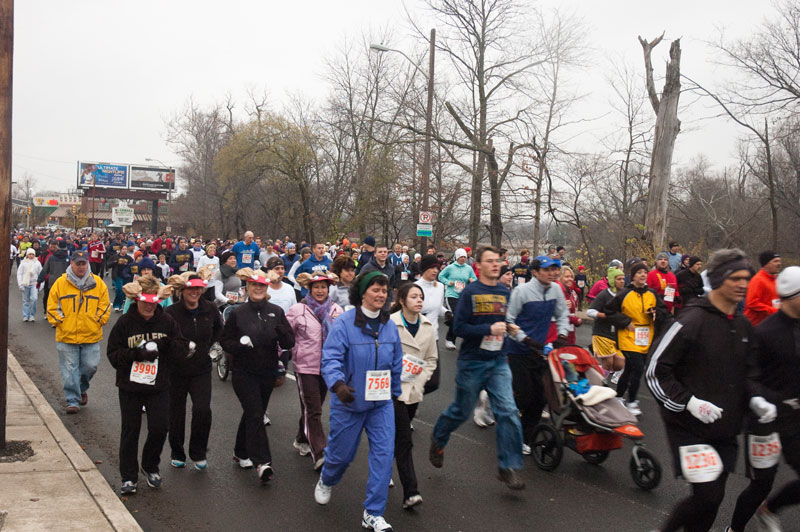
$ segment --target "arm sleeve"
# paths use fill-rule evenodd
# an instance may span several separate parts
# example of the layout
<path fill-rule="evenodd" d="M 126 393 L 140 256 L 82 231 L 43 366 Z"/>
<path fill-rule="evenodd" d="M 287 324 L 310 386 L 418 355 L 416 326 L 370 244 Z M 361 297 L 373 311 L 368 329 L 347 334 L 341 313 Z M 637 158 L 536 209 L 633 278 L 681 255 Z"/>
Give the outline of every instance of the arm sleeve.
<path fill-rule="evenodd" d="M 622 313 L 622 303 L 629 291 L 623 289 L 613 298 L 607 303 L 603 311 L 607 316 L 609 323 L 615 326 L 619 330 L 626 328 L 632 321 L 630 317 Z"/>
<path fill-rule="evenodd" d="M 116 369 L 130 365 L 137 357 L 139 348 L 128 348 L 127 341 L 120 327 L 115 324 L 111 331 L 107 345 L 107 356 L 112 367 Z"/>
<path fill-rule="evenodd" d="M 43 267 L 38 276 L 37 280 L 38 284 L 44 282 L 49 272 L 51 259 L 47 259 Z M 18 276 L 19 274 L 19 268 L 18 270 Z M 43 303 L 46 305 L 47 303 L 48 302 Z"/>
<path fill-rule="evenodd" d="M 449 276 L 451 269 L 449 265 L 443 269 L 439 274 L 438 278 L 439 280 L 445 287 L 448 286 L 449 280 Z"/>
<path fill-rule="evenodd" d="M 402 388 L 401 377 L 403 362 L 403 356 L 402 345 L 399 338 L 399 334 L 395 332 L 394 353 L 391 372 L 392 396 L 393 398 L 399 397 L 402 393 Z M 389 323 L 393 324 L 390 319 Z"/>
<path fill-rule="evenodd" d="M 646 378 L 647 384 L 657 401 L 665 408 L 674 412 L 684 412 L 687 403 L 693 394 L 680 382 L 675 378 L 675 369 L 681 365 L 682 359 L 689 347 L 682 331 L 683 325 L 679 322 L 674 322 L 662 337 L 657 342 L 652 351 L 651 359 L 646 372 Z"/>
<path fill-rule="evenodd" d="M 221 315 L 217 310 L 214 314 L 214 322 L 212 328 L 212 335 L 211 342 L 212 344 L 220 341 L 223 325 Z"/>
<path fill-rule="evenodd" d="M 236 314 L 231 311 L 224 325 L 220 339 L 220 344 L 224 351 L 232 355 L 241 354 L 244 348 L 240 342 L 241 335 L 236 323 Z"/>
<path fill-rule="evenodd" d="M 659 280 L 659 276 L 655 270 L 651 270 L 648 274 L 646 279 L 646 283 L 648 287 L 652 289 L 658 293 L 661 288 L 661 284 Z"/>
<path fill-rule="evenodd" d="M 295 339 L 293 330 L 281 308 L 278 317 L 278 321 L 277 332 L 279 344 L 282 349 L 291 349 L 295 344 Z"/>
<path fill-rule="evenodd" d="M 110 301 L 107 287 L 105 283 L 101 278 L 97 277 L 98 285 L 100 288 L 100 295 L 98 305 L 98 313 L 97 320 L 101 327 L 105 325 L 108 321 L 110 316 Z"/>
<path fill-rule="evenodd" d="M 348 349 L 348 343 L 346 331 L 346 326 L 343 320 L 336 319 L 334 324 L 323 346 L 321 362 L 321 373 L 324 380 L 329 389 L 332 389 L 334 385 L 337 381 L 347 382 L 347 378 L 345 372 L 345 355 Z"/>
<path fill-rule="evenodd" d="M 63 322 L 64 316 L 59 307 L 59 290 L 60 286 L 58 282 L 54 282 L 50 290 L 47 302 L 46 301 L 47 311 L 47 317 L 48 321 L 52 326 L 56 327 Z"/>
<path fill-rule="evenodd" d="M 565 336 L 569 333 L 569 323 L 570 325 L 569 313 L 563 293 L 564 292 L 556 287 L 555 286 L 557 294 L 555 299 L 556 301 L 554 316 L 556 320 L 556 326 L 558 333 L 558 335 Z"/>

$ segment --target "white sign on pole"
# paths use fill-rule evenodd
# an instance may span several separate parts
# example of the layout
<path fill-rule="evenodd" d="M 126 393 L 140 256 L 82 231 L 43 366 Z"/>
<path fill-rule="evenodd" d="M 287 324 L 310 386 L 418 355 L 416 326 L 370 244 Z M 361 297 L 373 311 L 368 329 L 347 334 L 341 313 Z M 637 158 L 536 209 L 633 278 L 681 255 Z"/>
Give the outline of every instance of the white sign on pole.
<path fill-rule="evenodd" d="M 113 225 L 124 227 L 132 226 L 134 219 L 134 209 L 129 207 L 126 205 L 121 203 L 119 207 L 112 208 L 112 221 Z"/>
<path fill-rule="evenodd" d="M 421 211 L 419 215 L 419 223 L 422 224 L 430 224 L 432 219 L 432 216 L 430 212 L 426 211 Z"/>

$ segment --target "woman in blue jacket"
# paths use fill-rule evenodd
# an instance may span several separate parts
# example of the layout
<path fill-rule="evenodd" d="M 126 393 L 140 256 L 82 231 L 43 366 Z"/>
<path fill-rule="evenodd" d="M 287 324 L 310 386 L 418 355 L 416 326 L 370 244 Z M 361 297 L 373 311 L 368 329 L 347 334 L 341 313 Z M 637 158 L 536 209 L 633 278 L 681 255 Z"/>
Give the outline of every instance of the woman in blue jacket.
<path fill-rule="evenodd" d="M 388 532 L 393 529 L 382 517 L 385 510 L 393 463 L 395 430 L 393 399 L 401 395 L 401 376 L 403 354 L 397 327 L 382 310 L 388 295 L 388 278 L 377 270 L 360 275 L 352 284 L 350 290 L 350 301 L 354 308 L 344 313 L 335 321 L 323 347 L 321 371 L 326 384 L 334 393 L 330 401 L 330 432 L 325 453 L 325 462 L 315 490 L 315 501 L 320 504 L 327 504 L 330 499 L 332 487 L 339 482 L 356 453 L 362 431 L 366 431 L 369 444 L 369 476 L 361 526 L 379 532 Z"/>

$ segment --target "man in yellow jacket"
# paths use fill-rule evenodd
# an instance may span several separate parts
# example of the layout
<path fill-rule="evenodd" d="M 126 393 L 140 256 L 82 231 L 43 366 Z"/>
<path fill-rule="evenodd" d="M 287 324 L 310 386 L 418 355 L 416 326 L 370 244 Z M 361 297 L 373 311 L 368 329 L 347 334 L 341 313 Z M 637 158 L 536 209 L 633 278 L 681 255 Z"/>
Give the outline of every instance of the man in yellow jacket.
<path fill-rule="evenodd" d="M 64 274 L 56 280 L 50 291 L 47 303 L 47 319 L 56 329 L 56 345 L 59 357 L 63 388 L 67 405 L 66 414 L 77 414 L 81 406 L 87 404 L 89 383 L 96 371 L 100 358 L 100 342 L 103 336 L 102 327 L 108 322 L 110 304 L 107 287 L 102 279 L 89 271 L 88 253 L 84 251 L 77 251 L 72 253 L 69 266 Z"/>

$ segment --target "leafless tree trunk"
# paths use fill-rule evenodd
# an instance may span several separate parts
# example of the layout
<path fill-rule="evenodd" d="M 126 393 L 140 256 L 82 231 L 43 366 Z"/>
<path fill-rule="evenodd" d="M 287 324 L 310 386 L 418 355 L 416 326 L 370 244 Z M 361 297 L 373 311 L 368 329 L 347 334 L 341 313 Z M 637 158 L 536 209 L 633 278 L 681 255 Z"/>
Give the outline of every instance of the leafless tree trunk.
<path fill-rule="evenodd" d="M 651 104 L 656 115 L 656 124 L 651 163 L 647 205 L 645 217 L 645 236 L 656 252 L 665 248 L 666 240 L 667 212 L 671 167 L 675 141 L 680 129 L 680 122 L 677 116 L 678 105 L 680 94 L 680 39 L 674 40 L 670 47 L 670 60 L 666 66 L 666 78 L 661 97 L 657 95 L 654 83 L 651 55 L 652 51 L 663 39 L 663 35 L 650 42 L 639 36 L 639 41 L 643 49 L 645 65 L 647 88 Z"/>

